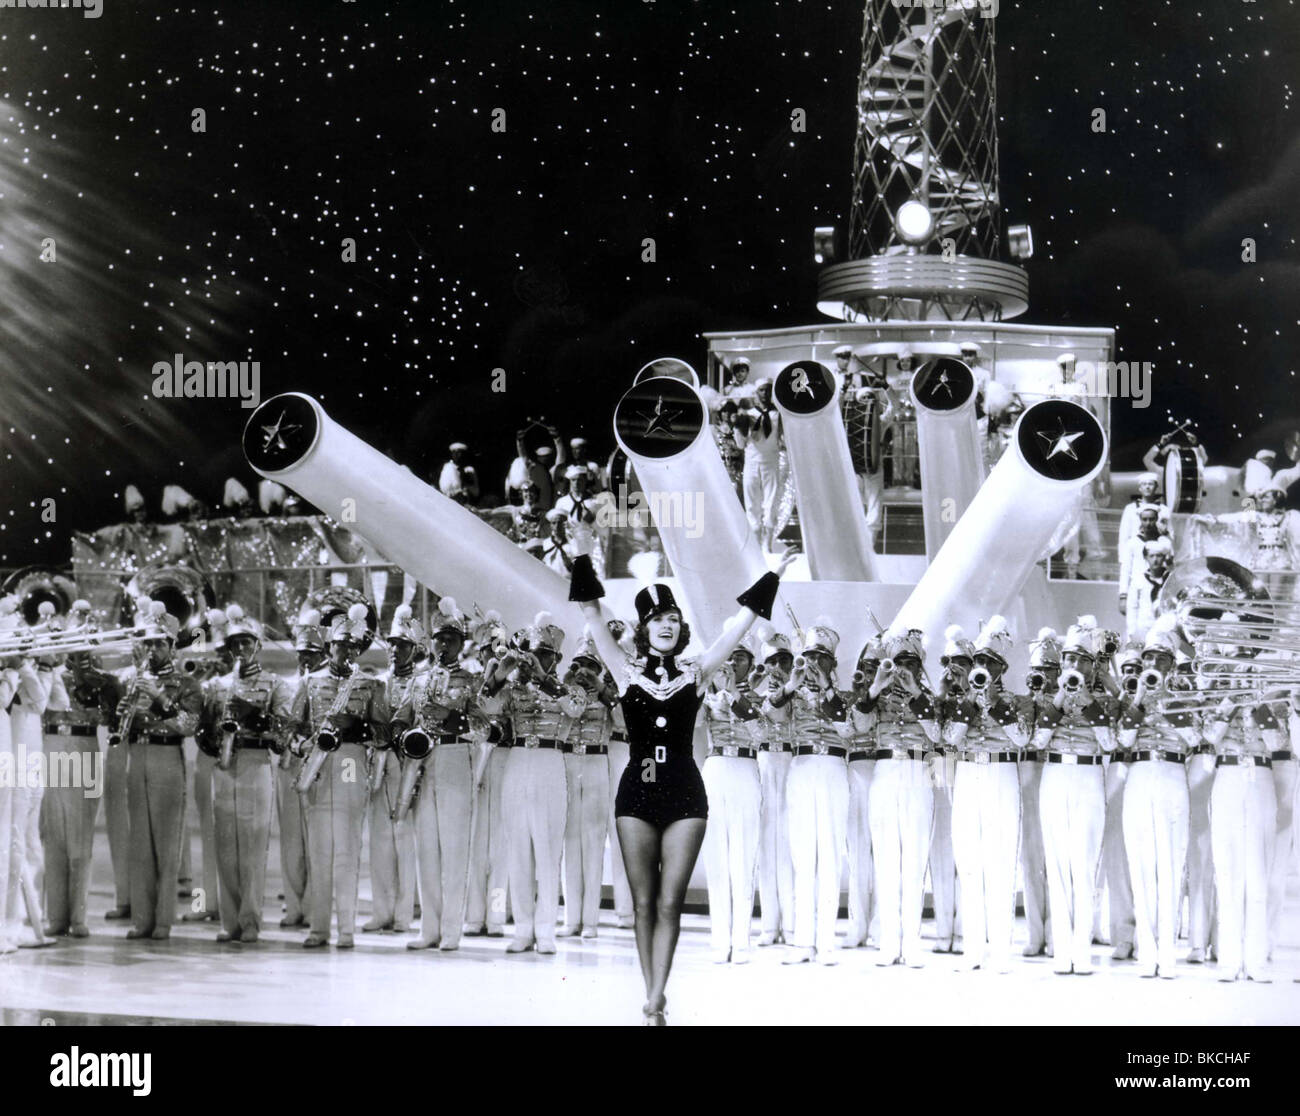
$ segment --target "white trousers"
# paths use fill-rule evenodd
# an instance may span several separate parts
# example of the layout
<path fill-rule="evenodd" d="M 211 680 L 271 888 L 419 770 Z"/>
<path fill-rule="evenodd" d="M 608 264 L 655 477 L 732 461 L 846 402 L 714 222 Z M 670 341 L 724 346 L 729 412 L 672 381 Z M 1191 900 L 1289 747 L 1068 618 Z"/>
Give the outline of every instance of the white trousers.
<path fill-rule="evenodd" d="M 1051 929 L 1049 917 L 1047 872 L 1040 812 L 1040 792 L 1044 763 L 1040 761 L 1018 763 L 1021 798 L 1021 865 L 1024 906 L 1028 935 L 1028 945 L 1035 953 L 1051 941 Z"/>
<path fill-rule="evenodd" d="M 113 879 L 115 906 L 120 909 L 130 908 L 129 818 L 128 783 L 129 747 L 124 743 L 106 749 L 104 760 L 104 787 L 103 794 L 106 826 Z"/>
<path fill-rule="evenodd" d="M 1235 976 L 1243 967 L 1249 977 L 1263 974 L 1268 953 L 1267 912 L 1268 883 L 1276 836 L 1276 797 L 1271 769 L 1252 766 L 1222 766 L 1217 768 L 1210 803 L 1211 839 L 1218 910 L 1217 950 L 1220 975 Z"/>
<path fill-rule="evenodd" d="M 961 884 L 961 900 L 965 959 L 971 966 L 989 964 L 1002 971 L 1008 967 L 1011 955 L 1015 899 L 1015 880 L 1020 830 L 1020 783 L 1016 764 L 957 762 L 954 782 L 952 812 L 952 843 Z"/>
<path fill-rule="evenodd" d="M 924 880 L 933 820 L 933 787 L 924 761 L 889 759 L 876 761 L 869 794 L 868 809 L 877 903 L 880 921 L 880 948 L 883 960 L 915 959 L 920 953 L 924 892 Z"/>
<path fill-rule="evenodd" d="M 1277 943 L 1281 912 L 1284 904 L 1287 878 L 1291 870 L 1295 854 L 1294 818 L 1298 768 L 1296 760 L 1276 761 L 1272 767 L 1277 807 L 1275 846 L 1269 885 L 1269 950 L 1270 958 Z"/>
<path fill-rule="evenodd" d="M 275 785 L 279 826 L 281 872 L 284 886 L 286 919 L 291 922 L 298 922 L 310 908 L 307 848 L 307 817 L 303 800 L 293 785 L 300 771 L 301 762 L 282 756 L 279 767 L 275 769 Z"/>
<path fill-rule="evenodd" d="M 192 783 L 199 824 L 201 860 L 201 886 L 203 894 L 194 898 L 202 900 L 201 910 L 219 912 L 219 874 L 214 809 L 214 789 L 216 766 L 216 758 L 198 750 L 195 757 Z M 183 821 L 182 842 L 183 858 L 190 845 L 190 832 Z"/>
<path fill-rule="evenodd" d="M 43 801 L 42 838 L 44 849 L 47 918 L 54 932 L 61 933 L 68 928 L 85 926 L 94 832 L 100 797 L 89 793 L 80 778 L 72 785 L 53 785 L 47 788 Z M 63 736 L 51 734 L 45 749 L 47 757 L 65 754 L 82 774 L 86 773 L 85 763 L 92 764 L 97 774 L 102 775 L 102 756 L 97 736 Z"/>
<path fill-rule="evenodd" d="M 12 843 L 13 806 L 16 789 L 11 783 L 17 781 L 17 772 L 14 770 L 14 779 L 0 779 L 0 952 L 6 952 L 14 948 L 8 925 L 9 907 L 9 886 Z M 0 762 L 12 764 L 14 760 L 11 735 L 11 721 L 9 715 L 0 708 Z"/>
<path fill-rule="evenodd" d="M 755 878 L 760 835 L 761 783 L 756 759 L 710 755 L 703 763 L 702 774 L 709 806 L 709 815 L 702 849 L 707 882 L 712 950 L 718 953 L 743 952 L 749 949 Z"/>
<path fill-rule="evenodd" d="M 828 954 L 836 949 L 835 929 L 839 906 L 840 884 L 847 847 L 849 793 L 846 761 L 835 756 L 796 756 L 791 764 L 787 790 L 791 858 L 794 876 L 794 945 L 804 948 L 816 948 L 819 954 Z"/>
<path fill-rule="evenodd" d="M 550 944 L 554 942 L 559 899 L 559 878 L 564 832 L 567 793 L 563 755 L 555 750 L 516 746 L 509 749 L 510 754 L 505 770 L 503 800 L 508 829 L 509 887 L 517 940 Z"/>
<path fill-rule="evenodd" d="M 412 811 L 400 822 L 395 823 L 391 816 L 400 790 L 401 762 L 395 749 L 384 749 L 377 754 L 375 761 L 385 765 L 383 782 L 378 791 L 371 794 L 368 806 L 370 875 L 372 899 L 372 922 L 385 926 L 390 924 L 399 932 L 408 929 L 413 921 L 416 883 L 416 843 Z"/>
<path fill-rule="evenodd" d="M 1100 765 L 1044 764 L 1040 793 L 1040 811 L 1049 888 L 1054 945 L 1054 968 L 1061 972 L 1090 970 L 1095 893 L 1105 821 L 1104 775 Z"/>
<path fill-rule="evenodd" d="M 1216 774 L 1214 755 L 1197 754 L 1188 757 L 1186 774 L 1189 792 L 1189 841 L 1187 859 L 1187 883 L 1189 910 L 1187 933 L 1190 948 L 1205 950 L 1209 947 L 1216 929 L 1215 907 L 1216 903 L 1210 820 L 1210 801 Z"/>
<path fill-rule="evenodd" d="M 1134 901 L 1125 846 L 1125 832 L 1123 820 L 1123 806 L 1130 769 L 1130 764 L 1107 762 L 1104 780 L 1106 807 L 1105 827 L 1103 832 L 1102 863 L 1104 882 L 1108 897 L 1109 919 L 1109 940 L 1112 946 L 1131 945 L 1134 940 Z"/>
<path fill-rule="evenodd" d="M 864 945 L 871 930 L 873 910 L 873 870 L 868 808 L 869 792 L 875 765 L 875 760 L 857 760 L 848 763 L 849 803 L 847 849 L 849 872 L 849 907 L 850 930 L 848 944 L 852 947 Z"/>
<path fill-rule="evenodd" d="M 599 923 L 600 892 L 610 797 L 608 759 L 606 755 L 566 755 L 564 759 L 566 779 L 566 818 L 564 834 L 563 887 L 566 926 L 573 931 L 582 928 L 595 931 Z"/>
<path fill-rule="evenodd" d="M 758 755 L 761 790 L 760 839 L 758 865 L 761 923 L 762 932 L 766 935 L 782 934 L 788 942 L 793 941 L 794 924 L 793 869 L 791 861 L 787 796 L 787 781 L 793 757 L 791 752 L 772 752 L 763 750 Z"/>
<path fill-rule="evenodd" d="M 609 745 L 609 766 L 610 790 L 608 820 L 608 832 L 612 888 L 616 918 L 625 921 L 634 918 L 633 903 L 614 818 L 614 802 L 622 775 L 630 759 L 629 744 L 625 741 L 611 741 Z"/>
<path fill-rule="evenodd" d="M 331 916 L 335 908 L 339 935 L 354 935 L 361 852 L 368 794 L 365 749 L 361 743 L 343 743 L 327 757 L 316 780 L 306 795 L 309 869 L 312 883 L 309 916 L 312 935 L 329 937 Z"/>
<path fill-rule="evenodd" d="M 436 744 L 427 759 L 414 810 L 415 843 L 418 856 L 421 900 L 421 940 L 428 944 L 438 942 L 445 948 L 454 948 L 459 942 L 463 931 L 468 885 L 471 811 L 473 796 L 472 745 L 468 743 Z"/>
<path fill-rule="evenodd" d="M 475 930 L 484 928 L 493 933 L 503 933 L 507 914 L 507 890 L 508 868 L 507 820 L 504 813 L 503 798 L 504 775 L 510 752 L 507 747 L 493 747 L 489 755 L 481 784 L 477 789 L 474 805 L 465 924 Z"/>
<path fill-rule="evenodd" d="M 230 771 L 215 770 L 213 776 L 213 803 L 216 856 L 219 878 L 219 909 L 223 930 L 228 933 L 251 931 L 256 934 L 260 931 L 264 898 L 273 790 L 273 777 L 269 752 L 264 749 L 236 750 Z"/>
<path fill-rule="evenodd" d="M 931 762 L 934 790 L 934 819 L 929 856 L 929 870 L 936 942 L 945 948 L 950 948 L 956 933 L 958 876 L 954 858 L 954 841 L 952 817 L 955 775 L 958 761 L 954 754 L 935 758 Z"/>
<path fill-rule="evenodd" d="M 1188 843 L 1189 799 L 1184 765 L 1154 760 L 1132 763 L 1124 790 L 1122 819 L 1134 908 L 1137 956 L 1144 966 L 1158 965 L 1163 975 L 1171 978 L 1175 973 L 1177 922 Z"/>
<path fill-rule="evenodd" d="M 745 511 L 752 531 L 763 540 L 775 524 L 780 476 L 779 461 L 774 457 L 769 463 L 751 455 L 747 455 L 743 467 L 743 487 Z"/>

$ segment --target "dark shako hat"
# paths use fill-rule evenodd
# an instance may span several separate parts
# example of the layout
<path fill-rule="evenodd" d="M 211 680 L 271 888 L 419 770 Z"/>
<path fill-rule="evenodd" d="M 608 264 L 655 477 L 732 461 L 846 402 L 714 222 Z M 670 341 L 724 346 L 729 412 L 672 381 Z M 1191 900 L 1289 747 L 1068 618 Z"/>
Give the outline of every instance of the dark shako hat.
<path fill-rule="evenodd" d="M 636 595 L 634 602 L 637 612 L 639 623 L 643 624 L 653 616 L 668 611 L 681 611 L 670 588 L 666 585 L 657 583 L 642 589 Z"/>

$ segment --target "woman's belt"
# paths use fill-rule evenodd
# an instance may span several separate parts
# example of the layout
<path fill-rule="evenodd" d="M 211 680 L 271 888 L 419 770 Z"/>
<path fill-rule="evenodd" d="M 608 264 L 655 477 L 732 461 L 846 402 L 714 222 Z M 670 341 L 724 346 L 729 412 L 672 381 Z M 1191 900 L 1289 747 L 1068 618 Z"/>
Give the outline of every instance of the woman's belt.
<path fill-rule="evenodd" d="M 1085 766 L 1102 764 L 1103 757 L 1097 753 L 1092 755 L 1086 754 L 1068 753 L 1053 751 L 1047 751 L 1046 756 L 1046 762 L 1053 764 L 1076 765 Z"/>
<path fill-rule="evenodd" d="M 993 752 L 983 751 L 958 751 L 958 761 L 982 765 L 1017 762 L 1019 758 L 1019 753 L 1008 751 Z"/>
<path fill-rule="evenodd" d="M 723 745 L 719 746 L 710 746 L 707 756 L 733 758 L 756 759 L 758 753 L 756 749 L 748 746 L 730 745 Z"/>
<path fill-rule="evenodd" d="M 1295 758 L 1294 753 L 1288 750 L 1273 752 L 1270 757 L 1274 764 L 1293 760 Z"/>
<path fill-rule="evenodd" d="M 1272 767 L 1272 758 L 1268 755 L 1249 754 L 1241 755 L 1230 754 L 1216 756 L 1216 767 L 1223 766 L 1252 766 L 1268 768 Z"/>
<path fill-rule="evenodd" d="M 1182 753 L 1160 750 L 1136 750 L 1130 754 L 1132 762 L 1162 761 L 1175 764 L 1184 765 L 1186 758 Z"/>
<path fill-rule="evenodd" d="M 846 748 L 842 746 L 821 744 L 813 745 L 798 745 L 794 747 L 794 757 L 811 756 L 828 756 L 841 759 L 846 758 L 848 753 Z"/>
<path fill-rule="evenodd" d="M 65 722 L 45 724 L 43 728 L 44 733 L 54 735 L 83 736 L 94 736 L 96 732 L 96 726 L 89 724 L 77 724 Z"/>
<path fill-rule="evenodd" d="M 515 747 L 552 749 L 562 749 L 562 743 L 554 739 L 544 738 L 531 734 L 524 736 L 516 736 L 513 743 Z"/>
<path fill-rule="evenodd" d="M 615 730 L 611 732 L 610 737 L 611 742 L 624 743 L 628 743 L 628 737 L 626 731 Z"/>

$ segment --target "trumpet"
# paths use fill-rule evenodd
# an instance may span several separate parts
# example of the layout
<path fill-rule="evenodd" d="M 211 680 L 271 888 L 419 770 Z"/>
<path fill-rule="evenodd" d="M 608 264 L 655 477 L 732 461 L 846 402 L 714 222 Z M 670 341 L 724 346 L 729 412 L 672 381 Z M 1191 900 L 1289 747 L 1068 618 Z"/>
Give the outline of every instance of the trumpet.
<path fill-rule="evenodd" d="M 861 670 L 854 670 L 852 677 L 852 685 L 854 689 L 859 689 L 867 683 L 867 675 Z"/>
<path fill-rule="evenodd" d="M 118 629 L 110 632 L 88 633 L 81 629 L 68 632 L 15 640 L 11 639 L 0 641 L 0 659 L 15 656 L 32 659 L 87 651 L 112 652 L 128 650 L 144 633 L 144 628 L 134 629 Z"/>
<path fill-rule="evenodd" d="M 1062 672 L 1060 679 L 1060 686 L 1068 693 L 1074 694 L 1082 690 L 1086 682 L 1084 675 L 1077 670 L 1069 669 Z"/>
<path fill-rule="evenodd" d="M 219 720 L 219 729 L 220 733 L 217 766 L 220 770 L 227 771 L 233 766 L 238 723 L 229 716 L 229 706 L 242 669 L 242 660 L 236 657 L 231 683 L 224 693 Z"/>
<path fill-rule="evenodd" d="M 1031 692 L 1036 693 L 1044 690 L 1047 682 L 1047 676 L 1042 670 L 1031 670 L 1028 674 L 1026 680 L 1027 689 Z"/>
<path fill-rule="evenodd" d="M 390 816 L 395 823 L 403 821 L 412 806 L 421 784 L 426 759 L 433 749 L 432 738 L 419 724 L 404 732 L 400 741 L 402 764 L 398 795 Z"/>
<path fill-rule="evenodd" d="M 1131 695 L 1135 695 L 1142 684 L 1140 677 L 1137 675 L 1127 675 L 1122 680 L 1122 687 L 1125 693 Z"/>
<path fill-rule="evenodd" d="M 334 727 L 333 719 L 344 711 L 359 676 L 360 667 L 358 663 L 352 663 L 349 674 L 343 681 L 331 705 L 322 719 L 320 726 L 307 740 L 305 748 L 306 754 L 300 774 L 295 783 L 295 789 L 302 794 L 308 792 L 319 775 L 326 758 L 339 748 L 341 742 Z"/>
<path fill-rule="evenodd" d="M 979 691 L 987 690 L 992 681 L 991 673 L 986 668 L 975 666 L 968 674 L 968 683 L 972 690 Z"/>
<path fill-rule="evenodd" d="M 1124 691 L 1132 696 L 1140 691 L 1154 691 L 1162 685 L 1164 677 L 1159 671 L 1152 669 L 1147 669 L 1136 675 L 1127 676 L 1123 680 Z"/>

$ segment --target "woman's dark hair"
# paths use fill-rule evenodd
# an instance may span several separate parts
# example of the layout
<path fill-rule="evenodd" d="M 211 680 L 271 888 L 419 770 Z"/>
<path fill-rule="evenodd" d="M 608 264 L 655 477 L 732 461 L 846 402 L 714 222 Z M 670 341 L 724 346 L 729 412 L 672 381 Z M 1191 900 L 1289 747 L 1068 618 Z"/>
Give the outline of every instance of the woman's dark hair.
<path fill-rule="evenodd" d="M 636 625 L 633 636 L 636 654 L 638 658 L 643 658 L 653 653 L 657 654 L 650 646 L 647 625 L 652 616 L 647 621 Z M 687 646 L 690 640 L 691 633 L 688 623 L 681 617 L 681 631 L 677 643 L 668 654 L 677 655 Z"/>

